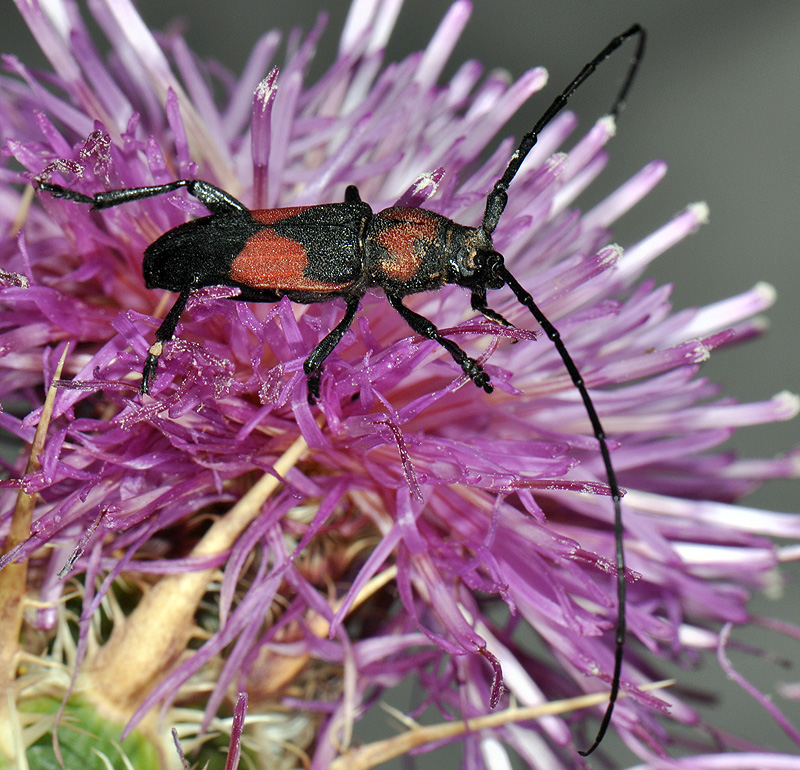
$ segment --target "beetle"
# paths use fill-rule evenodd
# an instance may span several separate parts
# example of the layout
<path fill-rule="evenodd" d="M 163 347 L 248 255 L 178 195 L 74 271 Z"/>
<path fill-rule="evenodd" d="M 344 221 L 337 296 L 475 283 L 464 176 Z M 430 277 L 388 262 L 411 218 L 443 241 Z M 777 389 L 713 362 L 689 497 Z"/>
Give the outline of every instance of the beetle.
<path fill-rule="evenodd" d="M 493 392 L 489 376 L 479 364 L 428 320 L 403 304 L 404 297 L 455 283 L 471 292 L 471 309 L 504 326 L 513 325 L 487 305 L 487 291 L 509 287 L 519 302 L 527 308 L 558 351 L 573 384 L 579 392 L 601 452 L 614 510 L 618 602 L 613 679 L 608 703 L 595 739 L 583 757 L 595 751 L 607 731 L 619 692 L 626 629 L 625 612 L 626 590 L 620 489 L 601 422 L 582 377 L 557 330 L 537 306 L 531 294 L 512 276 L 491 240 L 507 202 L 509 186 L 546 125 L 565 107 L 570 97 L 606 58 L 632 37 L 638 40 L 627 73 L 609 114 L 614 118 L 622 109 L 644 53 L 647 32 L 637 23 L 616 37 L 579 72 L 522 139 L 504 171 L 487 196 L 482 223 L 477 227 L 464 226 L 430 210 L 396 206 L 374 213 L 353 185 L 346 187 L 344 202 L 277 209 L 251 210 L 222 189 L 199 179 L 181 179 L 166 184 L 110 190 L 90 196 L 40 178 L 35 181 L 39 190 L 60 198 L 104 209 L 184 189 L 212 213 L 180 225 L 160 236 L 144 251 L 143 274 L 147 288 L 161 288 L 180 294 L 160 325 L 144 364 L 140 392 L 148 394 L 164 344 L 175 335 L 177 324 L 191 294 L 203 286 L 225 285 L 241 290 L 235 300 L 273 303 L 285 297 L 294 302 L 309 304 L 342 298 L 346 306 L 343 318 L 312 350 L 304 362 L 310 404 L 318 401 L 323 364 L 351 326 L 366 290 L 381 287 L 391 305 L 415 332 L 442 345 L 470 379 L 487 393 Z"/>

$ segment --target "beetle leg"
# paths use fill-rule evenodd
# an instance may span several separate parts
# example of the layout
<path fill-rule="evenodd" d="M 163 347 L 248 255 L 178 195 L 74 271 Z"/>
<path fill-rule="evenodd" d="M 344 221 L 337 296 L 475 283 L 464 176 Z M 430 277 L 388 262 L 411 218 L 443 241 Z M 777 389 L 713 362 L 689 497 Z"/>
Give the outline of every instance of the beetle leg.
<path fill-rule="evenodd" d="M 479 312 L 487 318 L 494 321 L 499 324 L 510 328 L 515 328 L 513 324 L 506 319 L 498 312 L 488 307 L 487 303 L 486 290 L 481 291 L 473 288 L 471 296 L 471 306 L 474 311 Z"/>
<path fill-rule="evenodd" d="M 345 191 L 344 200 L 347 203 L 353 203 L 362 202 L 358 189 L 355 185 L 348 185 Z"/>
<path fill-rule="evenodd" d="M 155 335 L 156 341 L 150 348 L 144 364 L 140 389 L 140 394 L 149 394 L 150 384 L 155 378 L 158 359 L 163 351 L 163 343 L 173 337 L 180 317 L 194 288 L 189 287 L 182 290 L 177 299 L 157 330 Z"/>
<path fill-rule="evenodd" d="M 49 192 L 55 197 L 91 205 L 96 209 L 105 209 L 137 200 L 166 194 L 185 187 L 188 193 L 199 200 L 209 211 L 218 214 L 247 212 L 247 208 L 230 194 L 207 182 L 200 180 L 177 180 L 168 184 L 105 191 L 89 196 L 57 184 L 37 180 L 38 189 Z"/>
<path fill-rule="evenodd" d="M 308 400 L 310 404 L 316 403 L 320 395 L 320 384 L 323 362 L 331 354 L 353 322 L 358 309 L 361 297 L 359 296 L 346 298 L 347 307 L 343 318 L 316 346 L 305 360 L 303 368 L 307 376 Z"/>
<path fill-rule="evenodd" d="M 406 307 L 402 301 L 402 296 L 387 294 L 388 300 L 397 311 L 415 332 L 438 343 L 448 351 L 455 361 L 476 385 L 489 394 L 493 391 L 489 376 L 477 361 L 471 358 L 455 343 L 443 336 L 435 325 L 425 317 L 418 314 Z"/>

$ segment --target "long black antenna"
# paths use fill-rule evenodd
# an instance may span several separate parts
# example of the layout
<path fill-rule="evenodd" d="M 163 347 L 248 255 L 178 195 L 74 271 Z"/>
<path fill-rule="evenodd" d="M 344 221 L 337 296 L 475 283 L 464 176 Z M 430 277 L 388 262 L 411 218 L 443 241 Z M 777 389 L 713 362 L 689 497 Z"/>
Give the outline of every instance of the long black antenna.
<path fill-rule="evenodd" d="M 608 45 L 593 59 L 584 66 L 579 73 L 553 102 L 537 122 L 531 131 L 523 137 L 517 149 L 512 156 L 504 173 L 488 196 L 483 220 L 482 229 L 491 236 L 495 229 L 507 203 L 507 189 L 528 154 L 538 141 L 539 134 L 566 105 L 572 94 L 594 73 L 598 66 L 631 37 L 638 37 L 638 43 L 624 82 L 609 112 L 612 117 L 616 117 L 624 107 L 626 98 L 643 57 L 646 40 L 646 31 L 638 24 L 634 24 L 627 30 L 610 41 Z"/>
<path fill-rule="evenodd" d="M 557 350 L 573 384 L 580 394 L 595 437 L 598 441 L 614 507 L 615 559 L 617 574 L 617 615 L 613 679 L 607 707 L 593 743 L 587 750 L 578 753 L 587 757 L 598 747 L 607 732 L 619 693 L 626 632 L 626 587 L 621 502 L 621 492 L 612 463 L 604 429 L 579 370 L 568 351 L 558 331 L 536 304 L 531 295 L 516 280 L 504 265 L 498 254 L 496 273 L 513 292 L 520 303 L 527 307 Z M 630 38 L 637 37 L 638 43 L 625 79 L 610 111 L 611 117 L 616 117 L 624 107 L 625 101 L 643 56 L 647 34 L 640 25 L 635 24 L 615 38 L 593 59 L 587 64 L 548 108 L 529 133 L 524 136 L 511 158 L 505 171 L 488 195 L 482 228 L 489 236 L 493 233 L 506 206 L 508 198 L 507 190 L 527 155 L 535 145 L 542 130 L 565 106 L 569 98 L 597 68 L 608 57 Z"/>
<path fill-rule="evenodd" d="M 575 387 L 579 391 L 595 437 L 599 443 L 604 466 L 606 471 L 614 509 L 615 559 L 617 574 L 617 595 L 618 607 L 615 640 L 615 653 L 613 679 L 607 707 L 597 734 L 589 750 L 577 752 L 583 756 L 588 756 L 598 747 L 608 728 L 619 692 L 626 631 L 625 611 L 627 588 L 625 577 L 625 563 L 622 530 L 621 492 L 611 460 L 604 430 L 579 370 L 568 351 L 559 332 L 538 307 L 530 294 L 516 280 L 505 266 L 501 265 L 497 271 L 511 289 L 521 304 L 528 308 L 547 336 L 556 348 Z"/>

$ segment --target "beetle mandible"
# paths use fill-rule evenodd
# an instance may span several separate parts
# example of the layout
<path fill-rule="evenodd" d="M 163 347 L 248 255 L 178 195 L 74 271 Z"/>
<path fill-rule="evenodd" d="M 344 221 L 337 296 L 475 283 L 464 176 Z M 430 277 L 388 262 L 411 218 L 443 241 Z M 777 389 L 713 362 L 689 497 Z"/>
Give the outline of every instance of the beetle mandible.
<path fill-rule="evenodd" d="M 593 744 L 580 754 L 586 756 L 596 749 L 607 731 L 619 692 L 624 649 L 626 585 L 622 529 L 621 494 L 602 425 L 579 370 L 556 329 L 505 266 L 502 255 L 493 249 L 492 237 L 507 203 L 509 186 L 546 125 L 565 107 L 569 98 L 606 58 L 632 37 L 638 41 L 621 88 L 609 112 L 613 118 L 621 111 L 644 53 L 646 33 L 637 23 L 615 38 L 577 74 L 523 138 L 487 197 L 482 223 L 477 227 L 464 226 L 424 208 L 392 207 L 375 214 L 353 185 L 347 187 L 343 203 L 252 211 L 222 189 L 202 180 L 184 179 L 153 186 L 109 190 L 91 196 L 39 178 L 37 188 L 57 197 L 103 209 L 184 189 L 212 213 L 180 225 L 162 235 L 144 251 L 143 272 L 146 286 L 180 293 L 161 324 L 144 363 L 140 392 L 147 395 L 165 342 L 171 339 L 191 293 L 204 286 L 224 285 L 241 289 L 236 301 L 275 302 L 285 297 L 294 302 L 308 304 L 343 298 L 346 306 L 343 318 L 311 351 L 304 364 L 310 403 L 319 399 L 322 366 L 353 322 L 363 296 L 369 288 L 382 288 L 393 307 L 416 333 L 442 345 L 471 380 L 489 394 L 492 390 L 489 375 L 455 343 L 442 335 L 434 324 L 403 304 L 403 297 L 455 284 L 470 290 L 472 309 L 493 321 L 508 326 L 512 324 L 487 305 L 487 291 L 509 287 L 519 302 L 527 308 L 555 346 L 583 403 L 600 448 L 614 509 L 618 605 L 613 678 L 608 704 Z"/>

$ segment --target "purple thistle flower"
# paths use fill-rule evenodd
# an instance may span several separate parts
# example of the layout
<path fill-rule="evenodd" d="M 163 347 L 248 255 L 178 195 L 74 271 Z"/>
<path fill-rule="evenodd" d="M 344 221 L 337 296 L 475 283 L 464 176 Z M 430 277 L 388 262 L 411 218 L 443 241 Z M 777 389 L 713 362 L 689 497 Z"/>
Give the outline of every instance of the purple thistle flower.
<path fill-rule="evenodd" d="M 237 691 L 249 693 L 246 731 L 274 765 L 292 767 L 296 754 L 307 754 L 314 768 L 353 767 L 364 757 L 350 740 L 364 713 L 391 687 L 412 680 L 416 695 L 411 719 L 430 706 L 444 725 L 428 734 L 411 724 L 400 753 L 463 740 L 467 767 L 501 767 L 509 748 L 531 766 L 580 767 L 577 718 L 552 715 L 526 722 L 512 711 L 591 692 L 602 709 L 613 665 L 613 531 L 602 463 L 581 402 L 555 351 L 508 292 L 497 293 L 492 304 L 521 330 L 475 321 L 465 294 L 454 287 L 408 301 L 481 360 L 497 388 L 490 397 L 476 391 L 437 345 L 409 334 L 378 292 L 365 297 L 357 322 L 326 365 L 319 410 L 307 405 L 302 361 L 341 316 L 339 302 L 302 306 L 231 303 L 228 287 L 205 289 L 189 302 L 177 339 L 166 346 L 151 399 L 136 396 L 140 368 L 171 295 L 144 289 L 140 255 L 155 237 L 205 209 L 180 193 L 99 213 L 44 195 L 31 206 L 32 177 L 51 176 L 85 193 L 201 177 L 260 208 L 337 201 L 352 182 L 376 210 L 394 204 L 424 206 L 466 224 L 479 221 L 487 192 L 516 144 L 507 139 L 484 161 L 481 154 L 502 125 L 546 80 L 538 68 L 511 84 L 469 61 L 440 86 L 442 68 L 469 14 L 468 3 L 455 3 L 425 51 L 381 70 L 381 53 L 399 7 L 391 2 L 354 3 L 335 64 L 314 84 L 305 73 L 324 24 L 293 41 L 278 73 L 274 32 L 259 40 L 241 78 L 220 77 L 226 95 L 218 102 L 214 68 L 197 61 L 178 35 L 156 40 L 125 0 L 95 4 L 94 15 L 112 45 L 107 61 L 97 52 L 72 2 L 17 1 L 56 74 L 37 73 L 8 56 L 0 86 L 0 122 L 7 164 L 0 172 L 3 220 L 0 361 L 1 427 L 30 444 L 59 358 L 67 354 L 39 467 L 26 471 L 26 451 L 0 484 L 0 526 L 8 532 L 19 491 L 38 495 L 30 536 L 9 551 L 0 564 L 28 562 L 32 589 L 45 606 L 29 619 L 44 637 L 69 634 L 57 602 L 79 590 L 78 635 L 66 678 L 48 683 L 61 696 L 74 689 L 111 720 L 164 733 L 192 709 L 197 732 L 233 707 Z M 704 723 L 681 690 L 638 691 L 659 676 L 659 664 L 716 649 L 725 667 L 730 628 L 751 623 L 747 589 L 765 586 L 788 551 L 768 538 L 798 538 L 800 516 L 737 507 L 735 501 L 766 479 L 797 476 L 798 455 L 746 461 L 716 450 L 738 427 L 788 419 L 798 413 L 797 397 L 784 394 L 756 404 L 736 404 L 696 373 L 713 349 L 759 333 L 758 315 L 774 298 L 766 285 L 706 308 L 672 313 L 667 289 L 641 278 L 649 263 L 705 220 L 705 206 L 695 203 L 648 237 L 623 249 L 609 245 L 609 228 L 658 183 L 666 165 L 654 161 L 600 204 L 580 215 L 573 201 L 603 169 L 614 123 L 602 118 L 565 153 L 576 118 L 566 113 L 552 122 L 515 180 L 495 241 L 510 268 L 559 328 L 587 381 L 614 447 L 613 461 L 625 489 L 629 643 L 614 728 L 648 767 L 800 767 L 800 760 L 765 753 Z M 670 732 L 670 722 L 694 727 L 710 748 L 734 751 L 667 762 L 663 752 L 697 745 Z M 455 720 L 488 718 L 506 709 L 505 723 L 478 722 L 458 734 L 445 731 Z M 122 596 L 123 577 L 136 586 L 136 610 Z M 110 617 L 108 635 L 96 622 L 100 611 Z M 376 742 L 381 762 L 395 749 Z M 240 707 L 231 745 L 239 748 Z"/>

